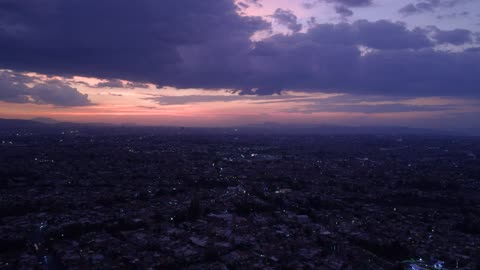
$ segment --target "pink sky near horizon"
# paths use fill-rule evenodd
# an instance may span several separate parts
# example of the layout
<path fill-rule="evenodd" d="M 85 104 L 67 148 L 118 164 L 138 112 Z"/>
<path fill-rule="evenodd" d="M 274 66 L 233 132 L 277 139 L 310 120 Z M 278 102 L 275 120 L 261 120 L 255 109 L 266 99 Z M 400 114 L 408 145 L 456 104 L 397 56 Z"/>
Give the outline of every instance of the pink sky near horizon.
<path fill-rule="evenodd" d="M 475 111 L 475 105 L 464 99 L 441 97 L 407 99 L 402 101 L 392 100 L 374 101 L 362 100 L 353 102 L 347 99 L 343 100 L 344 95 L 340 94 L 306 93 L 295 91 L 288 91 L 272 100 L 271 97 L 241 96 L 226 90 L 182 89 L 166 88 L 158 89 L 152 85 L 147 88 L 128 89 L 124 88 L 99 88 L 91 86 L 103 80 L 91 78 L 77 77 L 73 78 L 58 78 L 69 84 L 80 92 L 88 95 L 93 104 L 89 106 L 77 107 L 60 107 L 51 105 L 33 104 L 21 104 L 0 102 L 0 118 L 32 119 L 38 117 L 47 117 L 61 121 L 109 123 L 118 124 L 194 126 L 229 126 L 254 124 L 266 122 L 320 124 L 365 125 L 406 125 L 423 127 L 433 119 L 443 118 L 448 119 L 448 111 L 387 112 L 373 113 L 332 111 L 302 112 L 302 109 L 319 101 L 325 102 L 329 106 L 346 106 L 355 105 L 370 106 L 396 104 L 400 102 L 404 105 L 425 106 L 459 105 L 462 109 L 455 111 L 459 113 Z M 151 98 L 161 99 L 167 98 L 180 98 L 180 103 L 161 104 Z M 194 100 L 200 96 L 206 96 L 210 98 L 220 97 L 226 100 L 198 101 Z M 28 73 L 41 80 L 46 78 L 43 75 Z"/>

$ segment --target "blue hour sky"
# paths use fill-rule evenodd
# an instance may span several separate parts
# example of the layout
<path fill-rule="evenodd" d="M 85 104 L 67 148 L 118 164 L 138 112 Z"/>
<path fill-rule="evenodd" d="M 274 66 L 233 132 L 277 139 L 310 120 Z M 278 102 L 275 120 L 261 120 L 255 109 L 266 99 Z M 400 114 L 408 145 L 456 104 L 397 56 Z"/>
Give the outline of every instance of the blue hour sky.
<path fill-rule="evenodd" d="M 0 4 L 0 117 L 17 118 L 50 117 L 64 121 L 128 123 L 163 125 L 224 126 L 270 121 L 286 123 L 321 123 L 355 125 L 396 125 L 445 129 L 480 129 L 480 88 L 480 2 L 473 0 L 194 0 L 136 0 L 2 0 Z"/>

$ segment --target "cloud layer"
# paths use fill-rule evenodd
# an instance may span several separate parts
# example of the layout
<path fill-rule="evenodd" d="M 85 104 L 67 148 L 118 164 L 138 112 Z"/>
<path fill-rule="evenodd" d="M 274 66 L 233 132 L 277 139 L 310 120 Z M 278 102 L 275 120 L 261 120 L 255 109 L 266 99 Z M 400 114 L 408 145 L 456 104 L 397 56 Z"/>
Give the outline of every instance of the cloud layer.
<path fill-rule="evenodd" d="M 410 15 L 419 14 L 427 12 L 434 12 L 436 9 L 441 8 L 450 8 L 463 3 L 470 1 L 471 0 L 421 0 L 414 3 L 412 3 L 408 4 L 399 10 L 400 13 L 406 16 Z"/>
<path fill-rule="evenodd" d="M 296 15 L 292 12 L 288 10 L 280 9 L 279 7 L 272 16 L 276 22 L 286 27 L 290 30 L 294 32 L 298 32 L 302 29 L 302 25 L 298 23 L 297 19 L 298 20 Z"/>
<path fill-rule="evenodd" d="M 403 24 L 382 20 L 374 22 L 360 20 L 352 23 L 318 24 L 302 33 L 294 13 L 279 9 L 274 18 L 292 30 L 290 35 L 278 34 L 257 42 L 250 40 L 256 31 L 271 29 L 269 23 L 258 17 L 240 16 L 232 0 L 139 0 L 134 3 L 128 0 L 34 1 L 4 0 L 0 6 L 0 67 L 20 71 L 28 71 L 65 76 L 80 75 L 108 79 L 104 87 L 120 87 L 118 79 L 183 88 L 230 89 L 246 94 L 268 95 L 286 90 L 359 94 L 377 94 L 395 96 L 427 96 L 450 95 L 479 97 L 480 52 L 473 50 L 440 51 L 434 47 L 443 44 L 461 45 L 470 42 L 466 30 L 447 31 L 415 28 L 410 30 Z M 346 7 L 368 6 L 373 2 L 365 0 L 327 0 Z M 11 99 L 21 98 L 22 94 L 5 97 Z M 38 93 L 46 92 L 39 88 Z M 72 89 L 64 91 L 73 93 Z"/>
<path fill-rule="evenodd" d="M 0 71 L 0 101 L 16 103 L 52 104 L 51 105 L 66 107 L 84 106 L 91 105 L 91 103 L 86 94 L 80 93 L 77 89 L 73 88 L 62 82 L 57 80 L 50 80 L 40 83 L 36 82 L 33 78 L 7 71 Z"/>

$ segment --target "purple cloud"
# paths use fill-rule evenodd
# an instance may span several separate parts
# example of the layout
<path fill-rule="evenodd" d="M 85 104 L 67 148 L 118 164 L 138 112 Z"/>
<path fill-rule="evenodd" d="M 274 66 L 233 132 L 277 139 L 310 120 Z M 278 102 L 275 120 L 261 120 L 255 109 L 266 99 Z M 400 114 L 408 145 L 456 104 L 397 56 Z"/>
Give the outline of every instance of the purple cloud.
<path fill-rule="evenodd" d="M 258 42 L 249 39 L 257 31 L 270 29 L 269 23 L 258 17 L 240 16 L 232 0 L 166 0 L 162 1 L 140 0 L 133 3 L 127 0 L 81 1 L 51 0 L 41 5 L 14 0 L 4 0 L 0 8 L 0 68 L 67 76 L 80 75 L 112 80 L 119 79 L 134 82 L 147 82 L 162 86 L 183 88 L 231 89 L 243 94 L 269 95 L 287 90 L 296 90 L 359 94 L 427 96 L 450 95 L 479 97 L 480 54 L 473 50 L 451 52 L 434 50 L 435 45 L 445 42 L 459 45 L 457 34 L 431 40 L 427 29 L 409 29 L 403 24 L 382 20 L 374 22 L 362 20 L 351 23 L 329 24 L 316 24 L 305 33 L 297 31 L 288 35 L 278 34 Z M 349 7 L 362 6 L 371 1 L 336 1 Z M 6 31 L 8 27 L 13 28 L 22 30 Z M 8 96 L 14 99 L 23 95 Z"/>
<path fill-rule="evenodd" d="M 280 24 L 286 27 L 293 32 L 297 32 L 301 31 L 302 27 L 302 25 L 298 23 L 298 19 L 297 17 L 292 11 L 288 10 L 280 9 L 276 9 L 275 13 L 272 16 L 275 21 Z"/>
<path fill-rule="evenodd" d="M 412 3 L 408 4 L 399 10 L 400 13 L 406 16 L 428 12 L 432 12 L 441 7 L 450 8 L 463 3 L 470 1 L 471 0 L 422 0 L 416 3 Z"/>
<path fill-rule="evenodd" d="M 77 89 L 71 87 L 67 84 L 61 81 L 55 80 L 50 80 L 39 83 L 32 80 L 25 80 L 26 76 L 18 76 L 17 74 L 7 71 L 0 71 L 0 100 L 3 101 L 13 103 L 23 103 L 48 104 L 65 107 L 86 106 L 92 104 L 88 98 L 88 95 L 80 93 Z M 26 83 L 33 84 L 32 87 L 27 86 Z"/>
<path fill-rule="evenodd" d="M 336 6 L 335 9 L 336 13 L 340 15 L 342 17 L 346 17 L 353 16 L 353 14 L 354 14 L 352 10 L 344 6 Z"/>
<path fill-rule="evenodd" d="M 459 29 L 449 30 L 443 31 L 439 29 L 434 27 L 433 30 L 433 38 L 440 44 L 446 44 L 461 45 L 465 44 L 470 43 L 473 41 L 471 31 L 464 29 Z"/>

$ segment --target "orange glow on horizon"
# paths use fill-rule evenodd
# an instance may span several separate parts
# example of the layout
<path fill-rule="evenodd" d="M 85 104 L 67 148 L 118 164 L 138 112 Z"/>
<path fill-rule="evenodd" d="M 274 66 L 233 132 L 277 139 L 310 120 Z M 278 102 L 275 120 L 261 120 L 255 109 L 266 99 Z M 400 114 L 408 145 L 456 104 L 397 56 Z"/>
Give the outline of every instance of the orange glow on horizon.
<path fill-rule="evenodd" d="M 64 107 L 27 103 L 14 103 L 0 102 L 0 118 L 32 119 L 38 117 L 49 117 L 60 121 L 83 122 L 95 122 L 119 124 L 129 123 L 143 125 L 208 126 L 230 126 L 268 122 L 317 124 L 366 125 L 379 125 L 406 124 L 420 122 L 424 124 L 432 119 L 453 119 L 455 113 L 479 112 L 478 101 L 458 98 L 440 97 L 419 98 L 400 100 L 377 97 L 366 97 L 362 99 L 343 94 L 312 93 L 292 90 L 286 91 L 281 95 L 265 96 L 241 96 L 227 89 L 221 90 L 191 89 L 177 89 L 169 87 L 158 89 L 152 84 L 142 88 L 116 87 L 108 87 L 98 88 L 97 83 L 106 81 L 93 78 L 78 77 L 68 78 L 54 77 L 54 79 L 67 82 L 69 86 L 88 96 L 93 105 L 78 107 Z M 406 106 L 446 106 L 444 110 L 392 112 L 348 112 L 349 106 L 385 106 L 398 104 Z M 26 74 L 40 82 L 53 79 L 45 75 L 32 73 Z M 122 81 L 125 85 L 130 82 Z"/>

